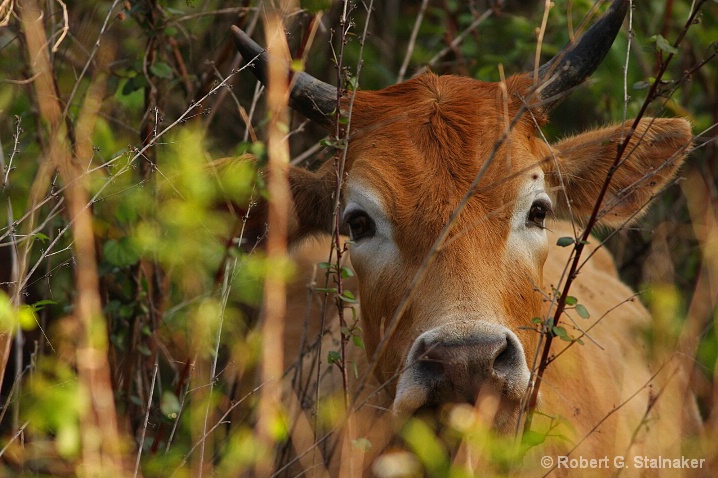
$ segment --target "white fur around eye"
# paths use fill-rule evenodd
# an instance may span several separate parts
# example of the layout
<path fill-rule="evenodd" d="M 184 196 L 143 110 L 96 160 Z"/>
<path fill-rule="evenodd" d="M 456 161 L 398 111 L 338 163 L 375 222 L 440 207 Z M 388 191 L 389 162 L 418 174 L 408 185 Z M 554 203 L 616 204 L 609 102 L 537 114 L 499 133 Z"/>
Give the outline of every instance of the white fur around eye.
<path fill-rule="evenodd" d="M 545 228 L 527 222 L 531 207 L 537 202 L 542 202 L 547 206 L 551 206 L 551 201 L 545 190 L 543 171 L 537 170 L 529 173 L 518 191 L 511 218 L 511 224 L 506 251 L 508 256 L 524 261 L 530 261 L 536 263 L 546 250 L 548 246 Z"/>
<path fill-rule="evenodd" d="M 343 221 L 358 211 L 362 211 L 374 222 L 375 232 L 373 236 L 364 238 L 350 245 L 350 250 L 353 263 L 363 269 L 369 271 L 378 271 L 389 265 L 396 264 L 401 258 L 394 237 L 394 226 L 390 221 L 386 209 L 385 204 L 380 195 L 360 181 L 352 180 L 350 177 L 345 189 L 345 205 L 342 212 Z"/>

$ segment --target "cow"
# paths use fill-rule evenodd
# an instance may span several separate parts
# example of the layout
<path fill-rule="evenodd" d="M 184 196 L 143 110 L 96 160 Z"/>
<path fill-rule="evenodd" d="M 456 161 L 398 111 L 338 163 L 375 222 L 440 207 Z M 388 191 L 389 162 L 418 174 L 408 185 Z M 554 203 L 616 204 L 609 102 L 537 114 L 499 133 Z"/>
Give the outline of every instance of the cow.
<path fill-rule="evenodd" d="M 589 219 L 622 142 L 631 135 L 598 213 L 600 224 L 613 228 L 637 220 L 651 199 L 675 177 L 692 141 L 690 122 L 679 118 L 643 118 L 632 131 L 633 120 L 585 132 L 549 144 L 539 133 L 554 105 L 589 77 L 607 54 L 630 6 L 628 0 L 614 0 L 606 12 L 578 39 L 534 72 L 517 74 L 497 84 L 459 76 L 427 73 L 380 90 L 349 92 L 340 101 L 345 111 L 353 94 L 341 205 L 341 224 L 350 237 L 349 251 L 357 282 L 365 357 L 361 361 L 381 391 L 374 406 L 385 411 L 383 420 L 402 420 L 427 412 L 436 415 L 452 404 L 478 405 L 480 396 L 495 397 L 489 424 L 493 434 L 512 436 L 520 428 L 540 346 L 551 329 L 545 327 L 564 279 L 572 248 L 558 246 L 559 238 L 577 238 L 577 229 Z M 591 315 L 582 319 L 571 309 L 561 320 L 575 340 L 553 342 L 552 358 L 542 381 L 532 428 L 548 435 L 557 416 L 571 424 L 559 433 L 564 439 L 546 440 L 536 455 L 600 458 L 647 456 L 681 458 L 683 440 L 699 428 L 699 420 L 680 361 L 669 352 L 652 350 L 644 339 L 652 318 L 631 290 L 620 281 L 612 257 L 592 237 L 583 254 L 591 259 L 581 267 L 570 292 Z M 299 244 L 307 237 L 332 233 L 335 191 L 334 165 L 326 164 L 313 172 L 293 166 L 288 173 L 293 205 L 289 228 L 290 243 Z M 303 72 L 293 74 L 289 105 L 320 124 L 333 129 L 338 96 L 336 88 Z M 231 30 L 241 56 L 256 63 L 252 71 L 264 82 L 268 63 L 275 60 L 236 26 Z M 301 253 L 323 261 L 314 242 Z M 569 473 L 559 465 L 557 473 Z"/>

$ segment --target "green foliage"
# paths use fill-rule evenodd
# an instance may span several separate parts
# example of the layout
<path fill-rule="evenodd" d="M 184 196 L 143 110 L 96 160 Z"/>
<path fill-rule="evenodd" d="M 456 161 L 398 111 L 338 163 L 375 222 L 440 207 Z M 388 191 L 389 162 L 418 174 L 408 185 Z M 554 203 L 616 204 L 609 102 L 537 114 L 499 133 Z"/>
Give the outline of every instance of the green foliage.
<path fill-rule="evenodd" d="M 65 184 L 49 163 L 56 140 L 43 113 L 18 1 L 7 26 L 0 29 L 0 329 L 3 336 L 25 343 L 24 353 L 12 354 L 4 374 L 0 436 L 6 455 L 0 458 L 0 476 L 37 476 L 51 474 L 73 476 L 82 470 L 84 430 L 93 394 L 82 385 L 77 366 L 85 332 L 106 337 L 111 391 L 123 433 L 120 446 L 130 462 L 141 449 L 140 472 L 143 476 L 195 476 L 201 442 L 207 476 L 242 476 L 253 471 L 260 457 L 271 454 L 257 438 L 258 369 L 263 346 L 278 338 L 261 336 L 259 313 L 267 271 L 281 270 L 283 278 L 303 277 L 289 261 L 268 262 L 257 239 L 265 235 L 257 201 L 268 196 L 258 171 L 269 159 L 264 128 L 268 118 L 250 73 L 233 71 L 229 25 L 252 26 L 258 2 L 122 2 L 110 13 L 110 3 L 79 0 L 67 3 L 69 36 L 61 38 L 64 21 L 58 2 L 41 2 L 53 85 L 76 164 L 88 193 L 102 313 L 89 332 L 77 321 L 78 301 L 85 292 L 77 282 L 78 261 Z M 352 3 L 350 32 L 340 74 L 350 90 L 375 89 L 394 84 L 406 52 L 412 47 L 407 78 L 431 61 L 431 70 L 497 81 L 501 64 L 506 76 L 533 68 L 542 9 L 525 2 L 506 2 L 441 57 L 434 58 L 482 15 L 484 2 L 430 2 L 414 44 L 408 44 L 421 2 L 375 2 L 362 57 L 360 36 L 367 14 L 361 2 Z M 628 40 L 624 31 L 593 79 L 556 110 L 545 132 L 549 138 L 636 114 L 656 80 L 657 67 L 671 54 L 675 57 L 648 112 L 656 116 L 682 115 L 692 120 L 697 146 L 713 134 L 716 121 L 718 63 L 713 59 L 718 35 L 718 9 L 711 1 L 679 47 L 674 46 L 692 2 L 671 2 L 673 11 L 664 16 L 667 1 L 635 2 L 625 108 L 623 84 Z M 634 286 L 647 281 L 648 254 L 659 242 L 653 231 L 662 223 L 675 224 L 666 241 L 672 278 L 643 297 L 653 313 L 655 327 L 645 333 L 652 352 L 657 354 L 676 342 L 694 299 L 706 303 L 695 287 L 700 277 L 715 277 L 707 240 L 700 231 L 709 230 L 674 187 L 657 201 L 643 227 L 609 239 L 623 277 Z M 406 446 L 388 463 L 431 476 L 463 476 L 453 465 L 446 446 L 463 441 L 477 448 L 489 442 L 487 475 L 509 474 L 529 448 L 571 436 L 570 421 L 551 417 L 523 437 L 522 448 L 498 439 L 479 421 L 462 410 L 446 413 L 444 437 L 424 422 L 411 420 L 401 433 Z M 345 286 L 355 278 L 351 268 L 323 262 L 318 267 L 327 275 L 309 305 L 327 299 L 347 316 L 331 347 L 319 348 L 311 331 L 305 341 L 321 353 L 321 366 L 335 365 L 357 379 L 364 372 L 362 361 L 343 359 L 337 341 L 351 349 L 365 349 L 355 288 Z M 286 17 L 290 51 L 295 54 L 314 14 L 324 13 L 324 22 L 304 60 L 291 65 L 336 84 L 337 21 L 343 5 L 325 0 L 301 1 L 302 11 Z M 580 21 L 593 5 L 592 0 L 557 1 L 551 10 L 541 48 L 542 61 L 551 56 L 581 30 Z M 718 355 L 715 309 L 702 324 L 696 355 L 700 378 L 710 384 Z M 343 397 L 333 396 L 315 405 L 312 392 L 298 395 L 322 428 L 331 431 L 345 426 Z M 716 183 L 715 140 L 695 150 L 683 173 L 703 176 L 711 187 Z M 306 125 L 295 115 L 288 134 L 294 158 L 327 136 L 326 131 Z M 89 139 L 80 135 L 81 110 L 102 73 L 108 77 Z M 583 342 L 568 320 L 531 319 L 536 328 L 568 342 Z M 285 446 L 294 418 L 280 412 L 269 427 L 279 446 Z M 580 297 L 567 297 L 567 315 L 591 318 Z M 290 325 L 320 326 L 320 312 L 291 317 Z M 333 153 L 347 146 L 344 139 L 328 137 L 320 143 Z M 351 443 L 359 451 L 378 446 L 362 436 Z M 704 414 L 711 412 L 713 395 L 698 396 Z M 287 369 L 287 377 L 308 383 L 298 367 Z M 90 156 L 79 157 L 79 143 L 90 140 Z M 563 236 L 558 246 L 574 246 L 576 239 Z M 264 44 L 261 19 L 253 36 Z M 715 196 L 707 196 L 704 207 L 715 207 Z M 27 251 L 24 272 L 15 267 Z M 140 438 L 145 418 L 149 423 L 143 443 Z"/>
<path fill-rule="evenodd" d="M 55 359 L 42 357 L 37 365 L 35 372 L 27 383 L 27 393 L 23 396 L 21 409 L 22 419 L 28 423 L 29 430 L 39 438 L 52 439 L 55 449 L 63 458 L 74 458 L 79 455 L 81 448 L 81 439 L 80 420 L 81 414 L 85 413 L 88 406 L 87 391 L 80 390 L 76 374 L 69 365 Z"/>
<path fill-rule="evenodd" d="M 557 244 L 558 246 L 562 247 L 566 247 L 571 245 L 575 243 L 575 239 L 571 237 L 562 237 L 558 239 Z"/>

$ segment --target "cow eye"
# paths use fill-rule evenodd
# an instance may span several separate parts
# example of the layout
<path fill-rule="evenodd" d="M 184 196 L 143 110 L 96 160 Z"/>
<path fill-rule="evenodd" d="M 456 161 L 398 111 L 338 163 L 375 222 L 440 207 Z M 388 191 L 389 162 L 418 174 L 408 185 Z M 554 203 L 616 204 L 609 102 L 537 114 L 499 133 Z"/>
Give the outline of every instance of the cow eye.
<path fill-rule="evenodd" d="M 375 223 L 364 211 L 357 211 L 351 213 L 345 220 L 350 232 L 350 236 L 353 241 L 357 241 L 361 239 L 372 237 L 375 233 Z"/>
<path fill-rule="evenodd" d="M 527 220 L 527 226 L 534 227 L 544 228 L 546 216 L 551 212 L 551 206 L 547 201 L 538 200 L 533 203 L 530 208 Z"/>

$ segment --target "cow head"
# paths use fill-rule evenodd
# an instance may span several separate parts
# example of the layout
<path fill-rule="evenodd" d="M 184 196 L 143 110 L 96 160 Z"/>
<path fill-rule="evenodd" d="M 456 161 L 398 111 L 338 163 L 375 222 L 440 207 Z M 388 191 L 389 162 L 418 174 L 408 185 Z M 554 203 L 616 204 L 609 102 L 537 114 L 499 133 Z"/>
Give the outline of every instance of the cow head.
<path fill-rule="evenodd" d="M 529 366 L 539 338 L 530 319 L 542 316 L 543 265 L 548 254 L 547 219 L 555 215 L 582 218 L 589 216 L 623 134 L 632 123 L 592 131 L 548 145 L 538 133 L 552 103 L 589 77 L 605 56 L 622 23 L 629 2 L 617 0 L 583 37 L 539 69 L 537 79 L 531 74 L 518 74 L 501 83 L 487 83 L 463 77 L 426 74 L 379 91 L 357 91 L 353 105 L 342 202 L 342 220 L 352 237 L 351 256 L 359 281 L 364 338 L 369 358 L 378 352 L 377 379 L 390 384 L 397 413 L 408 413 L 449 402 L 474 402 L 480 390 L 492 390 L 503 399 L 494 427 L 510 430 L 529 381 Z M 620 224 L 634 216 L 673 175 L 692 136 L 688 123 L 678 119 L 646 119 L 639 124 L 612 184 L 602 214 L 604 224 Z M 292 168 L 290 176 L 294 205 L 291 239 L 318 232 L 332 232 L 334 172 L 331 164 L 314 173 Z M 296 74 L 290 103 L 314 120 L 329 126 L 336 106 L 336 89 L 303 73 Z M 266 63 L 271 57 L 235 27 L 236 42 L 244 57 Z M 423 273 L 392 331 L 392 319 L 406 298 L 407 289 L 423 268 Z M 443 241 L 436 242 L 449 223 L 451 228 Z M 425 259 L 436 248 L 429 265 Z M 263 68 L 254 68 L 261 78 Z"/>

